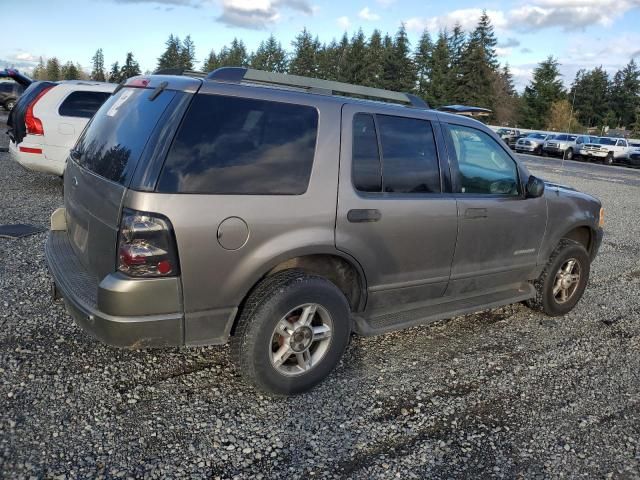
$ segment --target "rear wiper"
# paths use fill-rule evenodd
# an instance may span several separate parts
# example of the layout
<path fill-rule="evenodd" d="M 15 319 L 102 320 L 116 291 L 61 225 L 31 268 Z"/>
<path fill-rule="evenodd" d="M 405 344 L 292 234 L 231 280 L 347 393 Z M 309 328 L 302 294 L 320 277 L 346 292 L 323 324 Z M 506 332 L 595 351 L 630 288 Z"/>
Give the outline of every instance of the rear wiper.
<path fill-rule="evenodd" d="M 168 85 L 168 81 L 162 81 L 155 89 L 151 94 L 149 97 L 149 101 L 153 101 L 165 90 Z"/>

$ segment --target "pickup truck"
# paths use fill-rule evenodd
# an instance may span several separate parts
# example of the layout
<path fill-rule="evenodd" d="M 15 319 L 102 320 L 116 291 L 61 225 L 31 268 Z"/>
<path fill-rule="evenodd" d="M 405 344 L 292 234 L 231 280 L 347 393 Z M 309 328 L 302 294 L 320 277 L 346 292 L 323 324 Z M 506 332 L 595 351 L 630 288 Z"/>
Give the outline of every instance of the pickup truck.
<path fill-rule="evenodd" d="M 517 140 L 523 137 L 523 135 L 519 129 L 507 128 L 499 128 L 496 132 L 499 137 L 514 151 Z"/>
<path fill-rule="evenodd" d="M 623 138 L 605 137 L 599 137 L 595 142 L 584 144 L 580 149 L 579 153 L 582 159 L 589 161 L 593 159 L 602 161 L 603 164 L 612 165 L 615 161 L 619 161 L 627 157 L 628 152 L 632 149 L 627 140 Z"/>

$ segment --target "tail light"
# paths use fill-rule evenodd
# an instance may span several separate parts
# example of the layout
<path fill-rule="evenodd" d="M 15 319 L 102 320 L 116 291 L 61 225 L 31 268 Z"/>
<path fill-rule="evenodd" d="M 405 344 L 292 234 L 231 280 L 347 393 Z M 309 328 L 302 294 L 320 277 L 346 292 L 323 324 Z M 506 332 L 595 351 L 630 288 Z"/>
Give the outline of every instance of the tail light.
<path fill-rule="evenodd" d="M 33 110 L 38 101 L 54 86 L 50 86 L 43 89 L 34 99 L 28 106 L 25 113 L 25 125 L 27 134 L 36 135 L 44 135 L 44 131 L 41 120 L 34 116 Z"/>
<path fill-rule="evenodd" d="M 118 243 L 118 271 L 133 277 L 167 277 L 179 275 L 179 265 L 172 225 L 168 219 L 155 214 L 124 209 L 122 217 Z"/>

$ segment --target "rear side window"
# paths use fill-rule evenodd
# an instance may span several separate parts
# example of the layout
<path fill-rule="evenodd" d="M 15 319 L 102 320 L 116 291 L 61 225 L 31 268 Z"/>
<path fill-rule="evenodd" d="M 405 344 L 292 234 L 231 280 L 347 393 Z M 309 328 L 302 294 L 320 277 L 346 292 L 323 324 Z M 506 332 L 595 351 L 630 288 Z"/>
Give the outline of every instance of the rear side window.
<path fill-rule="evenodd" d="M 105 102 L 93 118 L 81 136 L 76 145 L 79 156 L 77 161 L 80 165 L 109 180 L 126 185 L 132 174 L 150 135 L 165 109 L 177 93 L 169 90 L 164 91 L 152 101 L 149 98 L 153 90 L 134 88 L 123 88 Z"/>
<path fill-rule="evenodd" d="M 309 106 L 226 96 L 201 94 L 195 97 L 186 115 L 169 152 L 156 189 L 161 192 L 224 194 L 298 195 L 306 192 L 313 164 L 318 126 L 318 111 Z"/>
<path fill-rule="evenodd" d="M 441 193 L 440 176 L 436 146 L 431 122 L 424 120 L 384 115 L 374 115 L 366 114 L 355 114 L 353 128 L 352 175 L 354 186 L 357 190 L 365 192 L 410 193 Z M 378 150 L 378 139 L 382 152 Z"/>
<path fill-rule="evenodd" d="M 111 94 L 108 92 L 76 91 L 67 96 L 59 107 L 58 113 L 63 116 L 86 118 L 91 118 L 108 98 Z"/>

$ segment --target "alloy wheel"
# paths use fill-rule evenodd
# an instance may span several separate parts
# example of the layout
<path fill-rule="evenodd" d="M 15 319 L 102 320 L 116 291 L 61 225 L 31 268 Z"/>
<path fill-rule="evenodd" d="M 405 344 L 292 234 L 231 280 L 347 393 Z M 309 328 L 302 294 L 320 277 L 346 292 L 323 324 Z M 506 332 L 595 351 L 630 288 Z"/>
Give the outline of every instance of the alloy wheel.
<path fill-rule="evenodd" d="M 581 274 L 581 267 L 579 262 L 574 258 L 570 258 L 564 262 L 556 274 L 555 277 L 553 289 L 553 295 L 556 302 L 560 304 L 563 304 L 567 302 L 572 298 L 576 291 L 580 282 Z"/>

